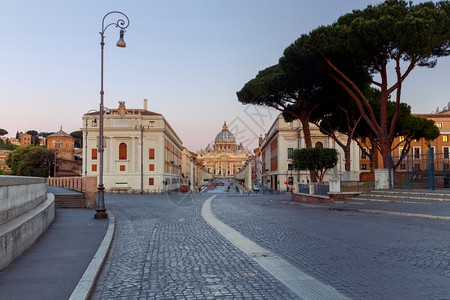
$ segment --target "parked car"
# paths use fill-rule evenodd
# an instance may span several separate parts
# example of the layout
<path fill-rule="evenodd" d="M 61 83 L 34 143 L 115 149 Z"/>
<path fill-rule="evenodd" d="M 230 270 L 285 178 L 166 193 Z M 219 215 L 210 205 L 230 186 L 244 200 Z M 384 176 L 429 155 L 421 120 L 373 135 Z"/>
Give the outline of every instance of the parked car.
<path fill-rule="evenodd" d="M 252 187 L 253 191 L 259 191 L 260 187 L 259 189 L 259 185 L 255 184 L 254 183 Z"/>

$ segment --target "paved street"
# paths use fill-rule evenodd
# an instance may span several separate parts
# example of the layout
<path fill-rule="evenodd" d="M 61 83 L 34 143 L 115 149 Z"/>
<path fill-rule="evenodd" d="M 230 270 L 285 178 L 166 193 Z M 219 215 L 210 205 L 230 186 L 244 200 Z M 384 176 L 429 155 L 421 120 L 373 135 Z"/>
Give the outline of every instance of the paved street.
<path fill-rule="evenodd" d="M 93 299 L 243 299 L 300 299 L 299 294 L 287 287 L 276 273 L 271 273 L 212 227 L 202 216 L 202 205 L 215 194 L 211 202 L 212 213 L 220 220 L 277 257 L 292 265 L 300 272 L 312 277 L 315 281 L 336 291 L 335 295 L 355 299 L 450 299 L 450 222 L 407 217 L 332 211 L 281 204 L 278 200 L 289 201 L 289 197 L 282 195 L 261 195 L 254 197 L 238 194 L 233 187 L 227 193 L 224 186 L 200 195 L 106 195 L 106 204 L 117 220 L 116 235 L 108 258 L 93 294 Z"/>

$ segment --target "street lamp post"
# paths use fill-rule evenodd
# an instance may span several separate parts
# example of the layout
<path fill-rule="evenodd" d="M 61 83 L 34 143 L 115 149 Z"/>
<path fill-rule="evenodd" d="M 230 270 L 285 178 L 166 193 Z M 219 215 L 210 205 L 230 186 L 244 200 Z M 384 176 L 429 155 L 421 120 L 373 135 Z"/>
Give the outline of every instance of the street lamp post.
<path fill-rule="evenodd" d="M 95 219 L 106 219 L 107 217 L 104 199 L 103 171 L 103 154 L 104 150 L 103 139 L 103 122 L 104 100 L 103 80 L 104 60 L 104 44 L 105 46 L 104 38 L 104 34 L 107 28 L 112 25 L 116 27 L 120 28 L 120 36 L 119 40 L 116 44 L 116 46 L 121 47 L 126 47 L 126 44 L 123 39 L 124 34 L 125 30 L 129 25 L 129 20 L 127 16 L 123 13 L 118 11 L 111 11 L 104 16 L 102 22 L 102 31 L 100 32 L 101 38 L 101 81 L 99 119 L 99 143 L 98 150 L 100 158 L 99 171 L 99 178 L 98 189 Z M 110 23 L 105 26 L 105 20 L 107 16 L 112 14 L 117 14 L 121 15 L 126 18 L 126 21 L 119 18 L 116 22 Z"/>
<path fill-rule="evenodd" d="M 143 153 L 144 149 L 143 144 L 143 135 L 145 127 L 146 126 L 141 125 L 137 125 L 136 124 L 135 129 L 139 129 L 141 133 L 140 136 L 140 152 L 141 150 L 140 159 L 141 163 L 140 165 L 140 169 L 141 175 L 140 173 L 141 188 L 140 195 L 144 194 L 143 181 L 143 172 L 144 174 L 143 167 L 143 160 L 144 158 Z"/>

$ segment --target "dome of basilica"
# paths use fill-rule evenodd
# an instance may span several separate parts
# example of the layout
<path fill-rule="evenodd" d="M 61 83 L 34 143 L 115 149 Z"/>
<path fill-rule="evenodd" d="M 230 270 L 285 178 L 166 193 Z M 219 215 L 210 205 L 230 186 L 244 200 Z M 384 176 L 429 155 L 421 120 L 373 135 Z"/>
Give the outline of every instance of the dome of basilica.
<path fill-rule="evenodd" d="M 215 139 L 215 143 L 226 142 L 234 142 L 236 141 L 234 136 L 228 129 L 228 128 L 225 121 L 221 132 L 218 133 Z"/>

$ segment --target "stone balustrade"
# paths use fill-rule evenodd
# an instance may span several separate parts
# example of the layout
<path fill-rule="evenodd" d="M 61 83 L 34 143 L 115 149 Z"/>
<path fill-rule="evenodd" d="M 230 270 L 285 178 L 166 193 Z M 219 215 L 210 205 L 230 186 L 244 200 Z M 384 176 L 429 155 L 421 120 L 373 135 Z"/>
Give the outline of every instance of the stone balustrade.
<path fill-rule="evenodd" d="M 44 178 L 7 176 L 0 176 L 0 271 L 8 265 L 34 243 L 53 221 L 55 216 L 54 202 L 54 198 L 52 194 L 47 194 L 46 190 L 47 186 Z"/>
<path fill-rule="evenodd" d="M 50 186 L 53 186 L 71 189 L 81 192 L 85 193 L 86 208 L 95 208 L 96 204 L 97 192 L 97 177 L 56 177 L 54 178 L 48 178 L 46 183 Z"/>

